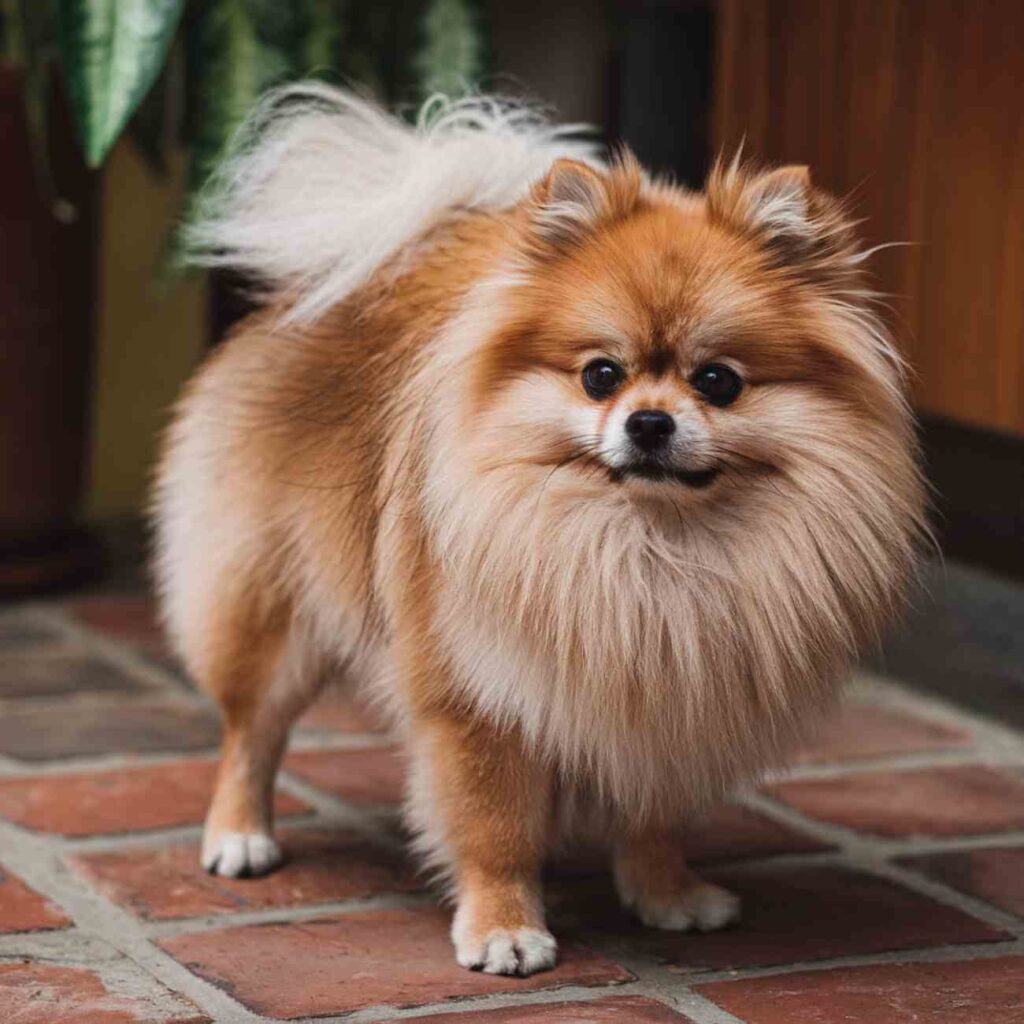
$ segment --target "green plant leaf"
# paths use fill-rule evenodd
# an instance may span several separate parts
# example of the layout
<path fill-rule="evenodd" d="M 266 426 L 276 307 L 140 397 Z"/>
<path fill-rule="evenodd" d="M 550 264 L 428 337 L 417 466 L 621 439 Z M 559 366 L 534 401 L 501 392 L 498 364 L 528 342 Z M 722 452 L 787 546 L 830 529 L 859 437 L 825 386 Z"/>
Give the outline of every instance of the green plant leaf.
<path fill-rule="evenodd" d="M 206 0 L 186 22 L 186 81 L 188 89 L 185 135 L 190 154 L 185 209 L 185 222 L 193 215 L 201 189 L 226 152 L 233 135 L 252 106 L 266 90 L 294 76 L 301 39 L 301 22 L 294 6 L 276 0 Z M 177 251 L 172 257 L 181 259 Z"/>
<path fill-rule="evenodd" d="M 477 13 L 470 0 L 431 0 L 422 21 L 422 46 L 414 61 L 422 90 L 426 93 L 440 92 L 450 96 L 458 96 L 473 88 L 483 68 L 482 44 Z"/>
<path fill-rule="evenodd" d="M 301 37 L 297 71 L 301 74 L 321 74 L 326 71 L 336 71 L 340 63 L 344 35 L 341 9 L 342 5 L 338 0 L 301 0 Z"/>
<path fill-rule="evenodd" d="M 66 79 L 80 139 L 87 163 L 93 167 L 99 166 L 159 74 L 182 13 L 185 0 L 57 0 L 58 34 Z"/>

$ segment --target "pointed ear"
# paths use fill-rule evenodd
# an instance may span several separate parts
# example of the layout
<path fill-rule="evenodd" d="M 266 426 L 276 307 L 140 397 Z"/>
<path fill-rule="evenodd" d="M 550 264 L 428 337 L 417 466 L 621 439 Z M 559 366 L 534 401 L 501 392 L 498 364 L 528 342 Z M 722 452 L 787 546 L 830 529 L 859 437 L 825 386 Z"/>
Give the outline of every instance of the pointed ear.
<path fill-rule="evenodd" d="M 533 193 L 532 225 L 541 240 L 560 247 L 577 241 L 590 232 L 603 218 L 606 212 L 605 191 L 601 175 L 597 171 L 583 163 L 569 159 L 560 159 L 555 161 L 545 179 L 536 186 Z"/>
<path fill-rule="evenodd" d="M 812 186 L 809 169 L 804 166 L 784 166 L 764 173 L 741 166 L 737 158 L 727 165 L 720 160 L 710 174 L 706 188 L 709 215 L 712 220 L 759 242 L 775 262 L 807 270 L 816 269 L 836 272 L 843 269 L 844 256 L 853 255 L 852 227 L 835 199 Z"/>
<path fill-rule="evenodd" d="M 570 247 L 584 240 L 601 224 L 626 215 L 634 209 L 638 200 L 642 179 L 640 168 L 631 154 L 622 153 L 607 171 L 599 170 L 579 161 L 564 158 L 556 160 L 545 178 L 534 187 L 529 202 L 530 228 L 536 242 L 559 249 Z"/>

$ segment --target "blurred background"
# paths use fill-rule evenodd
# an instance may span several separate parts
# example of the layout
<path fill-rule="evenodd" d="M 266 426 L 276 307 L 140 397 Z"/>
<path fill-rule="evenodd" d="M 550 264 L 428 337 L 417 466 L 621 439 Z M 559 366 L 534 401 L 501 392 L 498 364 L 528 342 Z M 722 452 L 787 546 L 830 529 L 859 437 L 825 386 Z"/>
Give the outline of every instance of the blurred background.
<path fill-rule="evenodd" d="M 875 667 L 1024 725 L 1024 4 L 985 0 L 516 0 L 0 0 L 0 510 L 0 594 L 9 599 L 82 585 L 115 587 L 138 578 L 143 558 L 146 491 L 158 435 L 184 379 L 246 305 L 231 279 L 184 274 L 176 265 L 176 230 L 240 119 L 265 87 L 310 75 L 358 84 L 411 111 L 433 89 L 456 92 L 473 85 L 540 98 L 566 120 L 590 122 L 609 143 L 629 142 L 644 163 L 697 188 L 716 152 L 738 147 L 759 161 L 809 164 L 818 183 L 850 199 L 868 243 L 902 241 L 873 259 L 878 288 L 889 296 L 891 323 L 910 362 L 942 551 L 908 624 L 889 640 Z"/>

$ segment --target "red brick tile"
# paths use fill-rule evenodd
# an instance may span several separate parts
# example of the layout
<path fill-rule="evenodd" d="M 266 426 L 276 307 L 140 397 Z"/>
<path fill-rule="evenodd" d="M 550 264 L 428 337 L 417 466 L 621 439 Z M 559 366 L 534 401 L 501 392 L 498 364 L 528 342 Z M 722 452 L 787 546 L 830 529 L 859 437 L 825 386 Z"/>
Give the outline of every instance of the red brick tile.
<path fill-rule="evenodd" d="M 387 727 L 380 714 L 353 698 L 345 695 L 329 694 L 316 702 L 298 721 L 297 728 L 308 732 L 352 734 L 369 733 L 383 733 L 387 731 Z"/>
<path fill-rule="evenodd" d="M 0 657 L 0 697 L 9 698 L 54 696 L 65 694 L 116 692 L 129 693 L 144 690 L 145 684 L 118 667 L 90 656 L 66 654 L 55 654 L 43 656 L 17 655 Z"/>
<path fill-rule="evenodd" d="M 797 832 L 747 808 L 736 804 L 725 804 L 716 808 L 703 819 L 695 823 L 689 831 L 683 852 L 688 860 L 695 863 L 765 857 L 784 853 L 813 852 L 829 849 L 829 844 Z"/>
<path fill-rule="evenodd" d="M 405 772 L 405 767 L 397 748 L 391 746 L 355 749 L 293 752 L 286 757 L 284 769 L 318 787 L 359 805 L 395 804 L 402 800 Z"/>
<path fill-rule="evenodd" d="M 147 595 L 92 595 L 69 601 L 64 605 L 65 609 L 85 625 L 114 639 L 156 654 L 168 654 L 164 632 L 159 622 L 155 601 Z"/>
<path fill-rule="evenodd" d="M 1003 957 L 960 962 L 881 965 L 797 973 L 697 986 L 697 991 L 748 1024 L 868 1024 L 1019 1024 L 1024 1018 L 1024 957 Z"/>
<path fill-rule="evenodd" d="M 155 600 L 147 595 L 93 595 L 65 603 L 65 609 L 86 626 L 115 640 L 135 648 L 161 667 L 185 680 L 185 673 L 170 647 L 158 617 Z"/>
<path fill-rule="evenodd" d="M 902 862 L 925 872 L 960 891 L 979 898 L 1018 916 L 1024 917 L 1024 847 L 967 850 L 907 858 Z"/>
<path fill-rule="evenodd" d="M 70 922 L 60 909 L 35 892 L 19 879 L 5 870 L 0 869 L 0 933 L 8 933 L 35 930 L 45 930 L 65 927 Z"/>
<path fill-rule="evenodd" d="M 860 773 L 833 779 L 790 781 L 767 787 L 765 791 L 810 817 L 856 830 L 889 837 L 914 835 L 939 836 L 979 834 L 1024 828 L 1024 779 L 1020 774 L 970 765 L 929 769 L 917 771 Z"/>
<path fill-rule="evenodd" d="M 934 721 L 923 719 L 901 710 L 848 703 L 831 716 L 790 759 L 795 764 L 844 762 L 970 746 L 972 738 L 968 730 Z"/>
<path fill-rule="evenodd" d="M 680 855 L 693 864 L 704 865 L 710 863 L 767 857 L 787 853 L 819 852 L 830 849 L 828 844 L 784 826 L 752 810 L 737 804 L 722 804 L 691 824 L 680 847 Z M 556 856 L 548 866 L 547 874 L 550 879 L 597 878 L 608 880 L 611 861 L 607 850 L 598 847 L 580 848 Z"/>
<path fill-rule="evenodd" d="M 483 1011 L 436 1014 L 415 1018 L 425 1024 L 519 1024 L 542 1021 L 552 1024 L 687 1024 L 692 1019 L 654 1000 L 636 996 L 614 996 L 597 1000 L 515 1006 Z"/>
<path fill-rule="evenodd" d="M 631 980 L 631 973 L 583 946 L 564 944 L 557 968 L 525 979 L 489 976 L 456 966 L 448 937 L 449 915 L 436 908 L 332 916 L 296 924 L 271 924 L 184 935 L 160 941 L 159 945 L 198 975 L 227 990 L 251 1010 L 278 1019 L 345 1013 L 373 1005 L 414 1006 L 456 998 L 549 989 L 570 985 L 607 985 Z"/>
<path fill-rule="evenodd" d="M 90 970 L 39 964 L 7 962 L 0 965 L 0 1006 L 4 1010 L 3 1020 L 15 1024 L 206 1024 L 209 1020 L 192 1005 L 157 988 L 151 997 L 111 991 L 98 974 Z"/>
<path fill-rule="evenodd" d="M 229 914 L 243 910 L 306 906 L 338 900 L 365 898 L 387 892 L 405 892 L 419 887 L 412 871 L 400 858 L 349 833 L 299 830 L 282 834 L 286 863 L 281 869 L 263 878 L 236 880 L 213 877 L 198 869 L 198 847 L 192 844 L 77 855 L 72 862 L 110 898 L 147 920 L 162 920 L 204 915 Z"/>
<path fill-rule="evenodd" d="M 576 930 L 616 937 L 641 954 L 691 970 L 769 966 L 843 956 L 871 954 L 886 951 L 1003 939 L 1006 935 L 953 908 L 937 903 L 884 879 L 830 867 L 771 867 L 756 870 L 718 869 L 704 875 L 738 894 L 743 901 L 742 921 L 728 930 L 706 934 L 667 932 L 643 928 L 633 918 L 614 907 L 612 892 L 581 891 L 568 898 L 550 900 L 556 928 L 564 920 Z"/>
<path fill-rule="evenodd" d="M 41 708 L 28 706 L 7 709 L 0 718 L 0 753 L 22 760 L 34 762 L 74 756 L 88 756 L 113 753 L 213 749 L 219 743 L 220 725 L 215 713 L 207 706 L 179 700 L 140 698 L 129 701 L 107 701 L 76 705 L 73 711 L 67 707 Z"/>
<path fill-rule="evenodd" d="M 41 776 L 0 781 L 0 816 L 27 828 L 70 836 L 78 836 L 143 830 L 201 823 L 212 791 L 216 768 L 215 762 L 188 760 L 158 765 L 134 767 L 110 771 Z M 278 794 L 275 805 L 279 815 L 306 811 L 305 806 L 288 795 Z"/>

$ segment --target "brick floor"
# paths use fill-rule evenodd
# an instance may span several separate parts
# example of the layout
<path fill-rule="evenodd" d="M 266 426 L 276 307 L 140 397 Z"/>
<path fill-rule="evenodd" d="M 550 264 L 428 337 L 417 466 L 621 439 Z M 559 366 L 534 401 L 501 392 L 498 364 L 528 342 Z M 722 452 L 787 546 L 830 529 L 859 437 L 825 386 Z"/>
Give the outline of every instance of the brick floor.
<path fill-rule="evenodd" d="M 0 717 L 0 755 L 32 762 L 79 756 L 183 750 L 192 751 L 216 748 L 220 730 L 217 716 L 205 705 L 174 698 L 150 698 L 130 703 L 108 701 L 65 708 L 55 715 L 52 709 L 29 706 L 7 710 Z"/>
<path fill-rule="evenodd" d="M 793 764 L 837 763 L 966 747 L 971 745 L 971 732 L 965 728 L 929 720 L 900 710 L 850 703 L 831 716 L 792 757 Z"/>
<path fill-rule="evenodd" d="M 450 950 L 448 915 L 435 907 L 332 917 L 292 924 L 275 924 L 199 933 L 160 941 L 161 946 L 197 974 L 228 990 L 248 1008 L 276 1019 L 343 1013 L 380 1004 L 410 1007 L 466 997 L 577 986 L 610 985 L 632 980 L 630 972 L 586 947 L 563 942 L 559 964 L 553 969 L 524 979 L 486 975 L 456 966 Z M 325 960 L 332 968 L 324 971 Z"/>
<path fill-rule="evenodd" d="M 114 770 L 0 780 L 0 817 L 30 829 L 70 836 L 80 836 L 143 830 L 201 823 L 205 815 L 216 771 L 215 761 L 183 760 L 159 765 L 131 767 Z M 278 815 L 293 814 L 306 810 L 301 802 L 290 796 L 278 793 L 276 805 Z"/>
<path fill-rule="evenodd" d="M 506 1007 L 483 1011 L 435 1014 L 415 1018 L 425 1024 L 530 1024 L 541 1021 L 553 1024 L 643 1024 L 692 1024 L 692 1018 L 670 1009 L 663 1004 L 643 997 L 613 996 L 594 1000 L 558 1003 L 547 1002 L 530 1006 Z"/>
<path fill-rule="evenodd" d="M 687 971 L 716 970 L 769 966 L 938 945 L 989 942 L 1010 937 L 1004 932 L 985 924 L 960 911 L 917 894 L 887 880 L 845 868 L 825 867 L 789 867 L 775 865 L 756 870 L 729 868 L 705 871 L 705 876 L 741 896 L 744 916 L 738 926 L 715 933 L 667 932 L 643 928 L 618 908 L 608 882 L 580 887 L 575 895 L 556 902 L 556 921 L 565 921 L 588 936 L 613 933 L 632 951 Z"/>
<path fill-rule="evenodd" d="M 287 755 L 284 766 L 285 770 L 318 787 L 357 805 L 379 805 L 396 804 L 402 800 L 405 772 L 404 763 L 394 747 L 370 748 L 298 752 Z"/>
<path fill-rule="evenodd" d="M 30 615 L 17 612 L 0 613 L 0 654 L 6 655 L 44 652 L 48 649 L 54 649 L 60 645 L 63 638 L 60 630 L 51 624 L 38 621 Z"/>
<path fill-rule="evenodd" d="M 904 862 L 962 892 L 986 901 L 1013 914 L 1024 917 L 1024 847 L 1005 847 L 967 850 L 909 858 Z"/>
<path fill-rule="evenodd" d="M 812 818 L 880 836 L 941 836 L 982 834 L 1024 828 L 1024 775 L 1019 768 L 1005 771 L 971 765 L 910 771 L 862 773 L 838 778 L 792 781 L 768 787 L 766 792 Z"/>
<path fill-rule="evenodd" d="M 65 607 L 76 620 L 109 637 L 141 649 L 162 654 L 170 653 L 159 622 L 154 601 L 150 597 L 128 594 L 109 595 L 101 594 L 76 599 L 66 603 Z"/>
<path fill-rule="evenodd" d="M 766 857 L 779 854 L 821 851 L 830 848 L 830 844 L 814 837 L 796 831 L 749 809 L 735 804 L 725 804 L 715 809 L 689 828 L 685 842 L 686 855 L 693 863 Z"/>
<path fill-rule="evenodd" d="M 210 1019 L 183 1000 L 162 993 L 157 997 L 145 997 L 112 991 L 98 972 L 61 966 L 14 962 L 0 964 L 0 1007 L 4 1012 L 3 1020 L 9 1024 L 206 1024 Z"/>
<path fill-rule="evenodd" d="M 42 657 L 21 654 L 0 656 L 0 698 L 33 697 L 48 697 L 109 692 L 129 693 L 146 689 L 145 684 L 134 676 L 95 657 L 77 654 L 58 654 Z"/>
<path fill-rule="evenodd" d="M 285 832 L 281 840 L 287 861 L 282 869 L 257 882 L 213 877 L 197 870 L 198 846 L 193 844 L 81 854 L 72 859 L 76 866 L 111 899 L 149 921 L 235 913 L 245 910 L 311 906 L 335 901 L 364 899 L 384 893 L 413 891 L 421 886 L 409 864 L 393 852 L 344 831 L 303 830 Z"/>
<path fill-rule="evenodd" d="M 157 629 L 150 600 L 128 594 L 6 609 L 0 622 L 0 1024 L 254 1023 L 298 1017 L 433 1021 L 439 1024 L 514 1024 L 535 1021 L 623 1024 L 1024 1024 L 1024 736 L 990 728 L 881 684 L 832 718 L 793 758 L 798 772 L 689 824 L 685 846 L 690 861 L 744 898 L 744 918 L 729 930 L 708 935 L 647 930 L 618 908 L 606 858 L 573 854 L 549 873 L 548 916 L 562 946 L 557 969 L 525 979 L 487 977 L 455 966 L 448 941 L 450 910 L 439 906 L 396 841 L 391 814 L 401 800 L 405 767 L 374 714 L 343 694 L 329 694 L 300 721 L 277 805 L 287 864 L 263 879 L 228 880 L 207 876 L 197 865 L 197 838 L 214 778 L 218 723 L 213 709 L 183 687 Z M 897 770 L 893 758 L 914 755 L 913 770 Z M 154 673 L 154 660 L 175 670 Z"/>
<path fill-rule="evenodd" d="M 14 875 L 0 867 L 0 933 L 8 933 L 61 928 L 69 924 L 69 920 L 59 908 L 35 892 Z"/>
<path fill-rule="evenodd" d="M 896 964 L 799 973 L 698 986 L 696 990 L 748 1024 L 961 1024 L 1019 1024 L 1024 1018 L 1024 956 L 924 964 Z"/>

